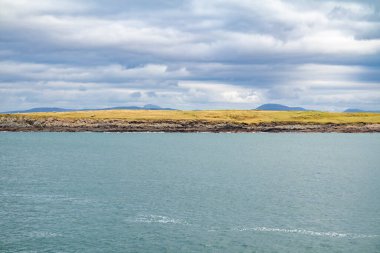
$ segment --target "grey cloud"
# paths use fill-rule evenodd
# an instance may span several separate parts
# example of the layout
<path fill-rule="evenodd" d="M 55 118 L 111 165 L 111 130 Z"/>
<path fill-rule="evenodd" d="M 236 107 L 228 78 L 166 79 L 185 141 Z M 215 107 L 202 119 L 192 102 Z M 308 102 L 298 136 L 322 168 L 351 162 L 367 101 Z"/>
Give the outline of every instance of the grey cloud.
<path fill-rule="evenodd" d="M 264 1 L 231 0 L 145 1 L 98 0 L 94 1 L 50 0 L 1 0 L 0 5 L 0 56 L 0 96 L 7 96 L 0 105 L 4 109 L 17 109 L 16 107 L 51 103 L 84 106 L 96 103 L 115 104 L 154 102 L 164 106 L 189 108 L 210 107 L 253 108 L 253 104 L 275 100 L 297 105 L 340 108 L 352 101 L 352 105 L 380 106 L 377 94 L 380 88 L 379 68 L 380 64 L 380 4 L 373 1 L 307 1 L 303 0 L 291 1 L 276 0 Z M 183 86 L 183 82 L 192 82 L 192 88 Z M 100 94 L 106 94 L 100 99 L 95 98 Z"/>
<path fill-rule="evenodd" d="M 129 95 L 131 98 L 140 98 L 142 96 L 141 92 L 134 92 Z"/>

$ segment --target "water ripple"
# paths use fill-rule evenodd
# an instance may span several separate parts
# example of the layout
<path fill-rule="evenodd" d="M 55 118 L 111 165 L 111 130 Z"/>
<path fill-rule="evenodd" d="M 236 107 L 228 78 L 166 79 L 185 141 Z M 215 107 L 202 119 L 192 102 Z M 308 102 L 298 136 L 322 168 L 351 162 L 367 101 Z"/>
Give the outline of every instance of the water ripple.
<path fill-rule="evenodd" d="M 279 228 L 259 227 L 242 227 L 238 228 L 235 228 L 231 230 L 243 232 L 244 231 L 266 232 L 285 233 L 289 233 L 306 235 L 315 236 L 327 237 L 344 238 L 358 239 L 359 238 L 370 238 L 379 237 L 380 235 L 357 234 L 353 233 L 343 233 L 328 231 L 330 232 L 321 232 L 302 229 L 289 229 Z"/>
<path fill-rule="evenodd" d="M 166 223 L 177 224 L 186 224 L 188 223 L 180 219 L 175 219 L 170 217 L 159 215 L 140 215 L 136 217 L 131 219 L 127 219 L 127 221 L 139 223 L 161 223 L 168 224 Z"/>

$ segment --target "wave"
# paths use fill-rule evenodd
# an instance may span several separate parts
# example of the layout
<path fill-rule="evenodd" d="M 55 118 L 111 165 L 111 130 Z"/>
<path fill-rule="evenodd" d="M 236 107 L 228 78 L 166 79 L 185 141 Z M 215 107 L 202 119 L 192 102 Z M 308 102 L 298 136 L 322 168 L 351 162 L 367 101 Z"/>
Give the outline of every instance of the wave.
<path fill-rule="evenodd" d="M 332 231 L 326 232 L 321 232 L 302 229 L 289 229 L 279 228 L 257 227 L 252 227 L 250 228 L 244 227 L 240 228 L 236 228 L 232 230 L 239 231 L 245 231 L 266 232 L 287 233 L 289 233 L 306 235 L 315 236 L 329 237 L 342 238 L 349 238 L 353 239 L 362 238 L 370 238 L 379 237 L 380 235 L 357 234 L 353 233 L 348 233 L 330 232 Z"/>
<path fill-rule="evenodd" d="M 40 202 L 71 202 L 75 204 L 85 204 L 93 202 L 92 200 L 88 199 L 81 198 L 71 197 L 65 195 L 51 194 L 38 194 L 18 193 L 14 193 L 2 192 L 4 193 L 0 193 L 0 197 L 7 197 L 22 198 L 26 200 L 28 200 Z M 2 179 L 0 176 L 0 180 Z"/>
<path fill-rule="evenodd" d="M 180 219 L 171 218 L 166 216 L 158 215 L 140 215 L 132 219 L 128 219 L 128 221 L 130 221 L 138 223 L 154 223 L 173 224 L 186 224 L 188 223 Z"/>
<path fill-rule="evenodd" d="M 35 238 L 49 238 L 58 237 L 62 236 L 62 235 L 58 233 L 48 232 L 39 231 L 35 231 L 30 233 L 29 232 L 29 236 Z"/>

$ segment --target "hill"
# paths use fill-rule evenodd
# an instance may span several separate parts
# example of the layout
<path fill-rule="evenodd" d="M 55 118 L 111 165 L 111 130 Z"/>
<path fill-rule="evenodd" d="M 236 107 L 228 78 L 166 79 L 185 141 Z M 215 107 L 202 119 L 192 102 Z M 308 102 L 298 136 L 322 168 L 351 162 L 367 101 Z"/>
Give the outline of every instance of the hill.
<path fill-rule="evenodd" d="M 290 107 L 285 105 L 277 104 L 264 104 L 256 108 L 256 110 L 275 111 L 305 111 L 307 110 L 301 107 Z"/>
<path fill-rule="evenodd" d="M 151 104 L 148 104 L 141 107 L 137 106 L 123 106 L 106 108 L 86 109 L 71 109 L 52 107 L 41 107 L 24 110 L 19 110 L 4 112 L 7 113 L 27 113 L 48 112 L 60 112 L 81 111 L 92 111 L 113 110 L 175 110 L 177 109 L 169 108 L 162 108 L 159 106 Z"/>
<path fill-rule="evenodd" d="M 18 110 L 5 112 L 8 113 L 27 113 L 44 112 L 63 112 L 74 111 L 71 109 L 60 108 L 54 107 L 40 107 L 36 108 L 33 108 L 25 110 Z"/>
<path fill-rule="evenodd" d="M 356 113 L 380 113 L 380 111 L 365 110 L 353 108 L 348 108 L 350 109 L 347 109 L 343 112 Z"/>

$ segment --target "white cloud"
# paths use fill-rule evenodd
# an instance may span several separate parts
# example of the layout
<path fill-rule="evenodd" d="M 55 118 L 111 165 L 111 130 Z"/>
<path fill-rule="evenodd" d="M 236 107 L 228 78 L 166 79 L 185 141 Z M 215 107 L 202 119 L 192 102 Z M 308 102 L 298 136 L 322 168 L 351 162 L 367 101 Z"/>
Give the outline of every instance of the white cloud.
<path fill-rule="evenodd" d="M 190 74 L 185 67 L 177 69 L 168 69 L 168 66 L 159 64 L 148 64 L 144 66 L 140 66 L 133 68 L 127 68 L 118 64 L 102 66 L 91 66 L 86 67 L 57 64 L 42 64 L 21 62 L 5 61 L 0 61 L 0 74 L 3 78 L 7 77 L 12 78 L 30 80 L 60 80 L 83 81 L 106 80 L 110 80 L 127 81 L 131 79 L 141 79 L 139 80 L 154 79 L 183 78 L 189 76 Z"/>
<path fill-rule="evenodd" d="M 315 9 L 307 8 L 303 5 L 297 6 L 280 0 L 260 1 L 248 1 L 244 0 L 236 1 L 227 0 L 205 1 L 194 0 L 193 8 L 186 13 L 181 13 L 197 26 L 208 22 L 210 30 L 203 32 L 188 30 L 172 22 L 152 24 L 142 19 L 100 17 L 92 16 L 55 15 L 35 12 L 35 10 L 53 11 L 56 5 L 50 0 L 43 4 L 39 1 L 26 6 L 31 6 L 31 15 L 19 16 L 6 16 L 1 18 L 6 26 L 21 30 L 34 31 L 44 38 L 62 47 L 75 48 L 104 48 L 111 47 L 127 52 L 146 54 L 152 54 L 169 59 L 173 58 L 185 60 L 205 58 L 209 59 L 228 60 L 232 57 L 241 57 L 247 60 L 257 54 L 275 54 L 288 56 L 292 54 L 329 54 L 333 55 L 340 54 L 366 55 L 380 52 L 380 39 L 363 40 L 357 39 L 359 31 L 352 30 L 351 26 L 356 24 L 357 28 L 370 30 L 378 26 L 367 23 L 351 21 L 349 25 L 337 22 L 337 17 L 332 18 L 328 15 L 338 7 L 346 9 L 356 17 L 365 15 L 371 11 L 370 7 L 358 4 L 326 3 Z M 223 20 L 226 24 L 235 22 L 241 17 L 247 19 L 247 24 L 251 25 L 251 29 L 239 30 L 226 29 L 214 20 Z M 63 2 L 67 4 L 63 9 L 71 10 L 73 2 Z M 212 29 L 213 23 L 217 24 L 216 30 Z M 232 12 L 231 16 L 224 14 Z M 286 32 L 280 30 L 286 28 Z"/>
<path fill-rule="evenodd" d="M 235 85 L 219 83 L 202 82 L 192 81 L 181 81 L 178 83 L 178 87 L 186 90 L 184 93 L 187 99 L 193 100 L 197 100 L 213 102 L 236 103 L 241 103 L 256 104 L 261 101 L 261 95 L 259 91 L 253 89 L 241 87 Z"/>
<path fill-rule="evenodd" d="M 274 0 L 263 1 L 253 0 L 204 0 L 172 1 L 169 5 L 158 2 L 148 5 L 135 1 L 123 2 L 56 0 L 0 0 L 0 56 L 0 96 L 7 96 L 1 106 L 11 109 L 26 103 L 71 103 L 83 105 L 96 103 L 96 96 L 100 96 L 99 103 L 134 103 L 153 102 L 168 106 L 193 108 L 204 107 L 251 107 L 255 104 L 274 100 L 295 105 L 313 106 L 330 103 L 339 107 L 346 103 L 380 105 L 377 94 L 379 90 L 380 28 L 379 4 L 363 1 L 297 1 Z M 361 103 L 364 98 L 368 103 Z"/>

